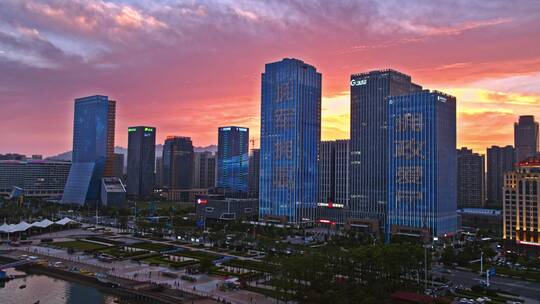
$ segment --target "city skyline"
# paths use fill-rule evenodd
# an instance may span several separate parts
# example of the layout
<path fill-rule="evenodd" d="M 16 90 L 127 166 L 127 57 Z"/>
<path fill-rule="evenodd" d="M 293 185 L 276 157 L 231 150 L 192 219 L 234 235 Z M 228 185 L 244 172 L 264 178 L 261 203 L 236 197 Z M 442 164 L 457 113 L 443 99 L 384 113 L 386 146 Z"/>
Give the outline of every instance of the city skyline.
<path fill-rule="evenodd" d="M 79 96 L 102 94 L 117 100 L 116 145 L 127 147 L 127 129 L 130 125 L 149 124 L 161 130 L 156 141 L 161 144 L 168 135 L 190 136 L 197 147 L 217 143 L 216 127 L 224 125 L 242 125 L 249 128 L 259 147 L 260 76 L 265 64 L 288 56 L 298 58 L 316 66 L 323 73 L 322 124 L 322 140 L 349 138 L 349 78 L 351 74 L 378 69 L 392 68 L 410 75 L 419 83 L 455 95 L 458 101 L 458 147 L 466 146 L 481 154 L 491 145 L 513 144 L 513 125 L 519 115 L 532 114 L 539 118 L 540 88 L 534 87 L 540 78 L 540 58 L 535 53 L 537 42 L 530 38 L 538 29 L 534 12 L 539 3 L 530 2 L 523 6 L 494 1 L 488 5 L 476 2 L 449 4 L 412 4 L 396 16 L 390 15 L 399 2 L 339 2 L 322 16 L 317 10 L 317 4 L 286 3 L 289 15 L 279 15 L 272 9 L 277 3 L 254 4 L 249 2 L 154 5 L 144 1 L 117 3 L 85 1 L 62 7 L 57 1 L 27 2 L 6 1 L 0 4 L 0 68 L 8 73 L 0 74 L 0 105 L 10 113 L 1 124 L 0 137 L 11 144 L 0 147 L 0 153 L 15 152 L 29 155 L 38 153 L 48 156 L 69 150 L 71 145 L 72 100 Z M 437 11 L 439 18 L 434 22 L 422 17 Z M 211 26 L 212 22 L 231 25 L 228 29 Z M 151 39 L 153 43 L 139 45 L 137 39 Z M 350 20 L 350 26 L 339 25 L 335 20 Z M 184 23 L 178 25 L 178 16 L 184 16 Z M 199 38 L 196 44 L 187 43 L 195 38 Z"/>

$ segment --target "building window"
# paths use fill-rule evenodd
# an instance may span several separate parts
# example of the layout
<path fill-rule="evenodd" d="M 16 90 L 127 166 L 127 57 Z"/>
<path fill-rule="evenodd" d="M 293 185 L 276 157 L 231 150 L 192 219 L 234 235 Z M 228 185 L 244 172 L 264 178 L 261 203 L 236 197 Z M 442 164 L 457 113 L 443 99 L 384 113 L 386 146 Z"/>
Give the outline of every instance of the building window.
<path fill-rule="evenodd" d="M 244 211 L 246 213 L 251 213 L 252 212 L 252 208 L 245 208 Z"/>

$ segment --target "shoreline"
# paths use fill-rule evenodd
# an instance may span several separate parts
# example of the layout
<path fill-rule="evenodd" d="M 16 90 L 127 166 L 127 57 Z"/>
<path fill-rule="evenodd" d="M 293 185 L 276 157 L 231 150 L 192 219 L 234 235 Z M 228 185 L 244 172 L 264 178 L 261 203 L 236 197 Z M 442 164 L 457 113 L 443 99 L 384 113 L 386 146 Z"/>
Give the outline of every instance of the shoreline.
<path fill-rule="evenodd" d="M 102 282 L 98 281 L 97 278 L 86 275 L 65 270 L 37 264 L 22 265 L 14 268 L 17 270 L 22 271 L 30 275 L 43 275 L 68 282 L 76 283 L 94 288 L 106 294 L 119 297 L 121 302 L 125 301 L 139 303 L 145 303 L 150 302 L 167 304 L 180 303 L 185 303 L 189 301 L 196 301 L 201 299 L 190 298 L 192 299 L 186 299 L 186 295 L 179 297 L 160 292 L 145 290 L 137 290 L 120 286 L 116 286 L 114 287 Z M 17 261 L 18 260 L 4 255 L 0 255 L 0 263 L 3 264 Z M 191 295 L 187 295 L 188 297 L 192 297 Z"/>

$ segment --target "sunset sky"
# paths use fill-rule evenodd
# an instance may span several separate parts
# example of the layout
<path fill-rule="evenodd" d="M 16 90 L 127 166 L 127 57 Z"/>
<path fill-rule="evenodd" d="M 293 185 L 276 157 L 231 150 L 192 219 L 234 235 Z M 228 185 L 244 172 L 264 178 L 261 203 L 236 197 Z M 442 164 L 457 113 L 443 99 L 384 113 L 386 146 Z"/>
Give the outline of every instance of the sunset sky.
<path fill-rule="evenodd" d="M 473 0 L 431 1 L 376 0 L 357 1 L 321 0 L 292 1 L 276 0 L 254 1 L 159 1 L 149 0 L 99 1 L 95 0 L 29 1 L 1 0 L 0 8 L 0 152 L 52 155 L 72 149 L 73 98 L 101 93 L 117 101 L 116 145 L 127 146 L 127 126 L 148 125 L 157 127 L 158 144 L 168 135 L 191 136 L 195 145 L 202 146 L 217 143 L 217 126 L 230 125 L 248 126 L 258 145 L 260 110 L 260 78 L 265 64 L 286 57 L 299 58 L 316 67 L 323 74 L 323 139 L 349 138 L 349 74 L 376 69 L 392 68 L 411 75 L 416 83 L 457 96 L 458 102 L 458 145 L 470 147 L 485 154 L 485 146 L 513 144 L 513 124 L 519 114 L 533 114 L 540 118 L 540 1 L 477 1 Z"/>

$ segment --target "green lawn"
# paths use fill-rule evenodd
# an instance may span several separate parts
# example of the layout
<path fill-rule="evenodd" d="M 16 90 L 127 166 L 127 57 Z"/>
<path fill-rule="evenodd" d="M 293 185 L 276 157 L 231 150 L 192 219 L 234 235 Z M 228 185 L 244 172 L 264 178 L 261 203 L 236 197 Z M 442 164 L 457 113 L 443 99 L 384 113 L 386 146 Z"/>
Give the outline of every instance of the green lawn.
<path fill-rule="evenodd" d="M 102 253 L 110 255 L 120 259 L 128 258 L 137 256 L 142 255 L 148 253 L 147 251 L 135 251 L 131 252 L 125 251 L 117 247 L 110 247 L 103 249 L 99 250 L 100 253 Z"/>
<path fill-rule="evenodd" d="M 182 251 L 174 253 L 174 255 L 192 258 L 200 260 L 204 259 L 213 260 L 217 259 L 221 257 L 220 255 L 199 251 L 189 251 L 185 250 L 187 251 Z"/>
<path fill-rule="evenodd" d="M 238 260 L 234 259 L 224 263 L 224 265 L 228 266 L 241 268 L 258 271 L 263 272 L 270 272 L 271 270 L 268 265 L 263 264 L 262 262 L 258 262 L 246 260 Z"/>
<path fill-rule="evenodd" d="M 142 242 L 144 243 L 138 243 L 130 245 L 128 246 L 130 247 L 152 251 L 159 252 L 174 249 L 174 247 L 170 245 L 166 245 L 157 243 L 149 243 L 151 242 L 146 243 Z"/>
<path fill-rule="evenodd" d="M 151 264 L 157 264 L 161 266 L 176 268 L 181 268 L 186 266 L 193 265 L 198 263 L 198 261 L 194 260 L 184 261 L 180 262 L 176 262 L 168 260 L 165 256 L 150 256 L 152 257 L 145 258 L 141 260 L 140 261 L 144 263 Z"/>
<path fill-rule="evenodd" d="M 68 249 L 72 249 L 76 251 L 91 251 L 91 252 L 106 248 L 107 248 L 107 246 L 99 244 L 84 241 L 80 241 L 79 240 L 75 241 L 58 242 L 50 244 L 53 245 L 51 246 Z"/>

